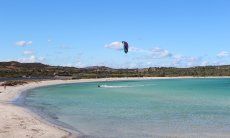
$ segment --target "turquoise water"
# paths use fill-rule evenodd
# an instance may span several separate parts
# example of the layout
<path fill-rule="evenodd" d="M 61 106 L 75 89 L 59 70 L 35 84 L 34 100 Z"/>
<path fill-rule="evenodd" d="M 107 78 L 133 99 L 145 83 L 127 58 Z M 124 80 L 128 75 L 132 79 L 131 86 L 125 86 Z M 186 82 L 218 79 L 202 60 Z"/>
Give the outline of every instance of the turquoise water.
<path fill-rule="evenodd" d="M 58 122 L 62 122 L 81 132 L 86 137 L 128 137 L 132 138 L 147 137 L 184 136 L 219 136 L 225 134 L 229 134 L 230 130 L 230 78 L 223 79 L 172 79 L 152 80 L 130 81 L 107 82 L 93 83 L 82 83 L 51 86 L 30 90 L 25 98 L 25 105 L 44 113 Z M 100 88 L 96 87 L 99 83 L 102 87 Z"/>

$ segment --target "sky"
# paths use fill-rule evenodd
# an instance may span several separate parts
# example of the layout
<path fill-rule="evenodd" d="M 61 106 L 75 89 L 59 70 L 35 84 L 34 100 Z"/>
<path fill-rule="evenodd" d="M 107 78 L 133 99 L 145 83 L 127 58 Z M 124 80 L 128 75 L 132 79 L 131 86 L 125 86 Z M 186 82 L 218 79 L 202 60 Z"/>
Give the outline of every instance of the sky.
<path fill-rule="evenodd" d="M 57 0 L 0 0 L 0 61 L 39 62 L 51 65 L 72 66 L 76 67 L 99 66 L 106 66 L 116 68 L 133 68 L 156 67 L 184 67 L 214 65 L 223 65 L 230 64 L 230 0 Z M 129 51 L 126 55 L 122 50 L 122 45 L 121 41 L 127 41 L 129 44 Z"/>

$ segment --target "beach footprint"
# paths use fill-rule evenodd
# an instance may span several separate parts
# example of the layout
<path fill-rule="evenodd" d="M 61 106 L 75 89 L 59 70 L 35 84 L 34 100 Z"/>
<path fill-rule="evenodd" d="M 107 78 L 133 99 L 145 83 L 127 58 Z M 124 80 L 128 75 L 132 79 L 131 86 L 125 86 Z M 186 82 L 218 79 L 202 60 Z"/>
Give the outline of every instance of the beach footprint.
<path fill-rule="evenodd" d="M 0 133 L 8 133 L 10 131 L 4 130 L 0 130 Z"/>

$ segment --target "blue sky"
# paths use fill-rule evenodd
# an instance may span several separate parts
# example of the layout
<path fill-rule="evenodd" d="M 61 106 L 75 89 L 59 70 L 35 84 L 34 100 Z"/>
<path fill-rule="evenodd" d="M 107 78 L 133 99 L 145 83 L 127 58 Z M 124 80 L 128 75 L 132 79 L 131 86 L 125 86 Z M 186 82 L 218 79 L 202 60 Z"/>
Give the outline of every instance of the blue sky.
<path fill-rule="evenodd" d="M 41 62 L 47 64 L 81 67 L 99 65 L 103 65 L 116 68 L 129 68 L 157 66 L 172 66 L 181 67 L 205 65 L 215 65 L 230 64 L 230 0 L 144 0 L 140 1 L 126 0 L 65 0 L 41 0 L 37 1 L 33 0 L 0 0 L 0 61 L 7 61 L 14 60 L 22 62 Z M 130 53 L 124 54 L 120 49 L 120 42 L 124 40 L 130 44 Z"/>

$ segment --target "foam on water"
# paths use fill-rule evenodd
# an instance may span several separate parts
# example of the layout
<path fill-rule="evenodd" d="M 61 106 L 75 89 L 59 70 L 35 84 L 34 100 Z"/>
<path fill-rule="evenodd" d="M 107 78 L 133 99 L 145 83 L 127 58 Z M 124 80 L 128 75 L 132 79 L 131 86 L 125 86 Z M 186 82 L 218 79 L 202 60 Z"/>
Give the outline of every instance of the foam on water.
<path fill-rule="evenodd" d="M 146 85 L 139 85 L 129 86 L 131 85 L 124 86 L 120 86 L 106 85 L 100 85 L 100 87 L 105 88 L 125 88 L 138 87 L 142 87 Z"/>

